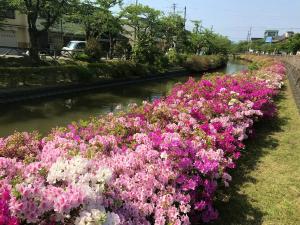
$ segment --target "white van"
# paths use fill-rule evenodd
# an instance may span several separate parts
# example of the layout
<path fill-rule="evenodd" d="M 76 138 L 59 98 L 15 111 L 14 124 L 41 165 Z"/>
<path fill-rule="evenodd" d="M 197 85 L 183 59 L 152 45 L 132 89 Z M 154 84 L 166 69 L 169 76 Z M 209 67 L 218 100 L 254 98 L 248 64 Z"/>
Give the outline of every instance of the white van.
<path fill-rule="evenodd" d="M 75 53 L 80 52 L 84 52 L 84 50 L 86 47 L 86 41 L 70 41 L 67 46 L 62 48 L 61 55 L 66 56 L 66 57 L 71 56 Z"/>

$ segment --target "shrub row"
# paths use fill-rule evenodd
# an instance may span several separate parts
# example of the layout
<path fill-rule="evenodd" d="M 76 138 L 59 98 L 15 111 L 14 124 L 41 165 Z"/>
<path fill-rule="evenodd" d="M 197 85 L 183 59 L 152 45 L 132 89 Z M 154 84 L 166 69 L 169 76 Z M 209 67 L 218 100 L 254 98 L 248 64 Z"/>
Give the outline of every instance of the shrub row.
<path fill-rule="evenodd" d="M 156 100 L 152 103 L 146 101 L 140 106 L 132 104 L 127 113 L 121 111 L 102 116 L 86 122 L 74 123 L 65 128 L 53 130 L 50 135 L 42 139 L 35 133 L 16 133 L 6 138 L 0 138 L 0 217 L 4 224 L 36 224 L 67 225 L 72 224 L 135 225 L 139 224 L 150 225 L 180 225 L 199 224 L 200 220 L 207 222 L 217 218 L 219 214 L 214 207 L 217 191 L 229 185 L 231 179 L 230 172 L 234 168 L 244 146 L 243 142 L 252 132 L 254 121 L 275 115 L 275 106 L 272 99 L 279 91 L 285 71 L 283 64 L 273 62 L 273 66 L 265 67 L 253 73 L 244 72 L 235 75 L 217 77 L 211 80 L 196 81 L 191 79 L 184 84 L 175 86 L 166 98 Z"/>

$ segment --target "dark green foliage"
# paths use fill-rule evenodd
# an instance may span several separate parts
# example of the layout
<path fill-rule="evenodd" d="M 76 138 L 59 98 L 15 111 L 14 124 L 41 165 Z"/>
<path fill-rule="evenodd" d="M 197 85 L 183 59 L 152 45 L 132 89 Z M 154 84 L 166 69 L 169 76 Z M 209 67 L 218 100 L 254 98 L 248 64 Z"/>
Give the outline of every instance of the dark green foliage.
<path fill-rule="evenodd" d="M 188 56 L 187 54 L 178 53 L 175 49 L 171 49 L 167 52 L 167 56 L 168 58 L 169 64 L 174 66 L 178 65 L 182 66 L 186 61 Z"/>
<path fill-rule="evenodd" d="M 261 66 L 256 62 L 252 62 L 249 66 L 248 64 L 248 69 L 251 71 L 258 70 Z"/>
<path fill-rule="evenodd" d="M 87 42 L 87 43 L 85 51 L 86 55 L 93 61 L 99 61 L 103 55 L 103 51 L 102 51 L 100 43 L 94 38 L 90 38 Z"/>
<path fill-rule="evenodd" d="M 0 2 L 0 22 L 2 22 L 4 19 L 5 21 L 4 17 L 1 16 L 2 15 L 4 14 L 6 9 L 9 7 L 9 3 L 8 0 L 1 0 Z M 0 23 L 0 28 L 2 24 Z"/>
<path fill-rule="evenodd" d="M 296 54 L 298 50 L 299 52 L 300 50 L 300 34 L 295 34 L 295 35 L 287 39 L 278 42 L 272 43 L 265 43 L 265 39 L 254 41 L 250 43 L 243 41 L 232 45 L 231 52 L 235 54 L 236 53 L 242 53 L 246 52 L 250 49 L 251 49 L 255 52 L 266 53 L 283 53 L 281 52 Z"/>
<path fill-rule="evenodd" d="M 169 59 L 167 56 L 161 55 L 157 57 L 156 58 L 154 64 L 154 66 L 160 70 L 164 70 L 165 68 L 169 67 L 170 64 Z"/>
<path fill-rule="evenodd" d="M 75 53 L 73 56 L 74 59 L 86 62 L 89 62 L 91 58 L 85 53 Z"/>
<path fill-rule="evenodd" d="M 53 61 L 39 61 L 38 63 L 34 61 L 29 57 L 24 57 L 16 58 L 10 57 L 8 58 L 0 57 L 0 63 L 1 67 L 29 67 L 44 66 L 48 66 L 56 62 Z"/>

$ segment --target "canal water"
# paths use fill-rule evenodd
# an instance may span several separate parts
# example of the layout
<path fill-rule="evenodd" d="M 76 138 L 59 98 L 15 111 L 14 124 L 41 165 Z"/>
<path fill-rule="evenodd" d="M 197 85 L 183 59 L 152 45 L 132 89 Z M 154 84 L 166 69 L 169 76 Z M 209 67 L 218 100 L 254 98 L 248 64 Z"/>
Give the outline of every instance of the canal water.
<path fill-rule="evenodd" d="M 17 103 L 9 105 L 0 105 L 0 137 L 9 135 L 16 131 L 31 131 L 36 130 L 45 135 L 53 128 L 59 126 L 65 126 L 73 121 L 78 121 L 82 119 L 87 119 L 94 116 L 113 111 L 119 104 L 125 106 L 131 103 L 140 103 L 145 100 L 151 101 L 162 96 L 165 96 L 174 84 L 180 82 L 185 82 L 190 76 L 183 76 L 181 77 L 175 77 L 166 79 L 121 86 L 107 88 L 87 93 L 80 93 L 75 95 L 59 97 L 48 99 L 43 99 Z M 224 69 L 217 71 L 229 74 L 237 72 L 246 69 L 246 65 L 238 61 L 230 61 Z M 199 74 L 196 79 L 201 77 Z"/>

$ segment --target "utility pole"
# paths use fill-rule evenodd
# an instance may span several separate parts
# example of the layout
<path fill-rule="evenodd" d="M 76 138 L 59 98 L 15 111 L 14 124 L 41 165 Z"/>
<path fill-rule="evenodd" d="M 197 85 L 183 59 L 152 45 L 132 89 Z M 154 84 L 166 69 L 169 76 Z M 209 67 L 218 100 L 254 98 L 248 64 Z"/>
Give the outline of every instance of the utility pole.
<path fill-rule="evenodd" d="M 134 46 L 136 46 L 137 36 L 137 29 L 135 26 L 134 31 Z M 138 0 L 135 0 L 135 5 L 138 6 Z"/>
<path fill-rule="evenodd" d="M 252 43 L 251 39 L 252 37 L 252 27 L 251 25 L 249 32 L 249 39 L 248 43 L 249 47 L 249 51 L 250 51 Z"/>
<path fill-rule="evenodd" d="M 249 35 L 250 40 L 251 42 L 252 34 L 252 25 L 250 28 Z"/>
<path fill-rule="evenodd" d="M 249 29 L 247 32 L 247 41 L 249 44 Z"/>
<path fill-rule="evenodd" d="M 176 12 L 176 3 L 173 3 L 173 13 L 175 16 Z"/>
<path fill-rule="evenodd" d="M 184 30 L 186 28 L 187 14 L 187 8 L 185 5 L 184 10 Z"/>

